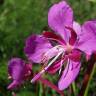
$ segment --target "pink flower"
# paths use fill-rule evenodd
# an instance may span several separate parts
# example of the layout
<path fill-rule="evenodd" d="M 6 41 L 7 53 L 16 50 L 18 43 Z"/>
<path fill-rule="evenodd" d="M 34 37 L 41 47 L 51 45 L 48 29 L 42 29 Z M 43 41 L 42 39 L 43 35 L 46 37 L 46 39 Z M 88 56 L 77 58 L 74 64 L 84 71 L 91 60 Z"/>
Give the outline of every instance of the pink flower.
<path fill-rule="evenodd" d="M 87 58 L 88 57 L 92 54 L 92 52 L 96 51 L 96 20 L 86 22 L 81 26 L 76 22 L 74 21 L 73 16 L 73 12 L 71 8 L 65 1 L 61 1 L 60 3 L 56 4 L 53 5 L 50 9 L 48 15 L 48 21 L 49 27 L 55 32 L 43 32 L 43 35 L 33 35 L 29 37 L 26 41 L 26 45 L 24 49 L 25 53 L 29 60 L 36 63 L 44 63 L 45 66 L 43 70 L 38 73 L 32 80 L 31 82 L 33 82 L 36 80 L 46 71 L 52 74 L 57 72 L 59 69 L 59 74 L 60 74 L 63 67 L 64 67 L 64 70 L 58 84 L 59 89 L 62 90 L 66 88 L 74 81 L 78 74 L 80 70 L 81 62 L 80 63 L 82 53 L 85 53 Z"/>
<path fill-rule="evenodd" d="M 26 78 L 31 75 L 32 69 L 32 65 L 30 64 L 25 64 L 24 60 L 23 60 L 19 58 L 13 58 L 9 61 L 8 66 L 9 79 L 12 79 L 13 80 L 11 84 L 9 84 L 8 89 L 12 89 L 17 88 L 15 87 L 22 85 L 20 84 L 24 83 L 25 80 L 29 78 Z"/>

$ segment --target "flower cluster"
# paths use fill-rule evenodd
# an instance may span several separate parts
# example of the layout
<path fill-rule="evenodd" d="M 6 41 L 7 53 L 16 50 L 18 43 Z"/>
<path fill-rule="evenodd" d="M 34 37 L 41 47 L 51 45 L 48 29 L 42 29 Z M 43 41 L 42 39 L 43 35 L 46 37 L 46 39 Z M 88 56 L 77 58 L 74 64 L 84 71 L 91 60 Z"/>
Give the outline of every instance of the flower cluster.
<path fill-rule="evenodd" d="M 81 59 L 83 52 L 85 55 L 87 60 L 89 59 L 91 54 L 96 51 L 96 20 L 88 21 L 87 21 L 82 25 L 81 25 L 75 21 L 74 22 L 73 12 L 72 8 L 64 1 L 62 1 L 58 3 L 53 5 L 49 10 L 48 15 L 48 24 L 51 30 L 53 30 L 52 32 L 44 31 L 43 32 L 41 35 L 31 35 L 31 36 L 27 38 L 24 49 L 24 52 L 29 61 L 30 61 L 34 64 L 35 63 L 43 65 L 44 67 L 39 73 L 32 78 L 31 82 L 34 82 L 40 78 L 43 73 L 47 72 L 51 74 L 51 75 L 56 73 L 58 71 L 61 76 L 59 81 L 58 82 L 58 86 L 59 90 L 63 90 L 66 88 L 74 81 L 78 74 L 80 70 L 81 64 Z M 9 75 L 12 77 L 13 81 L 8 87 L 8 88 L 12 88 L 15 86 L 19 85 L 26 78 L 26 74 L 30 76 L 30 72 L 32 69 L 31 65 L 23 63 L 25 62 L 19 58 L 13 58 L 13 59 L 9 61 L 8 68 Z"/>

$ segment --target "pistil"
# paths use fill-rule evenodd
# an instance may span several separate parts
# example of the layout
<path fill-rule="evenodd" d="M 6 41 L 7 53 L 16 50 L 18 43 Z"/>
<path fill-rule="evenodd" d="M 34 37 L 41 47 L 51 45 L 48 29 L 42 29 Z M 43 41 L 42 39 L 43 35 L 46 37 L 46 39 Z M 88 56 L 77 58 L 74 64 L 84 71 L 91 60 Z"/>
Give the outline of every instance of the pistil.
<path fill-rule="evenodd" d="M 53 60 L 41 71 L 31 80 L 31 84 L 32 83 L 38 79 L 50 66 L 56 61 L 63 52 L 63 51 L 60 52 L 56 55 L 58 56 L 55 56 Z"/>

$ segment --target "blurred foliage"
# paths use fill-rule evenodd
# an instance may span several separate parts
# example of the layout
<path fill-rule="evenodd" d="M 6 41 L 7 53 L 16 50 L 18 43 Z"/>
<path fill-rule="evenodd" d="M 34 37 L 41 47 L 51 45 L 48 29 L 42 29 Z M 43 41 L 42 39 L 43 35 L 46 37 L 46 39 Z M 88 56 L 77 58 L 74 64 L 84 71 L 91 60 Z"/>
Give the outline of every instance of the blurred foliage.
<path fill-rule="evenodd" d="M 47 23 L 47 18 L 48 10 L 52 4 L 61 0 L 0 0 L 0 92 L 3 91 L 4 93 L 3 95 L 5 96 L 11 96 L 9 91 L 6 90 L 6 86 L 8 85 L 7 72 L 7 63 L 9 59 L 15 56 L 25 58 L 23 51 L 24 44 L 25 40 L 30 34 L 37 33 L 41 33 L 44 27 L 49 25 Z M 70 0 L 68 1 L 72 7 L 74 11 L 74 19 L 82 24 L 84 22 L 87 20 L 96 18 L 96 4 L 95 0 Z M 35 96 L 34 88 L 30 88 L 33 87 L 29 84 L 30 85 L 26 88 L 23 88 L 21 91 L 17 92 L 19 94 L 16 96 Z M 92 89 L 90 93 L 94 92 L 93 87 L 96 91 L 96 87 L 93 82 L 92 85 L 91 84 L 90 89 Z M 46 91 L 47 93 L 50 91 L 47 87 Z M 51 93 L 54 94 L 54 92 L 55 91 L 51 90 Z M 96 82 L 96 78 L 92 81 Z M 52 96 L 50 94 L 46 96 Z M 0 95 L 1 96 L 2 96 L 1 92 Z M 96 96 L 96 93 L 95 95 L 92 96 Z M 34 93 L 33 94 L 33 95 L 30 94 Z M 38 86 L 40 87 L 39 84 Z M 91 96 L 93 95 L 88 95 Z M 81 74 L 80 76 L 82 76 Z M 96 77 L 95 75 L 94 77 Z M 37 96 L 39 96 L 38 94 Z"/>

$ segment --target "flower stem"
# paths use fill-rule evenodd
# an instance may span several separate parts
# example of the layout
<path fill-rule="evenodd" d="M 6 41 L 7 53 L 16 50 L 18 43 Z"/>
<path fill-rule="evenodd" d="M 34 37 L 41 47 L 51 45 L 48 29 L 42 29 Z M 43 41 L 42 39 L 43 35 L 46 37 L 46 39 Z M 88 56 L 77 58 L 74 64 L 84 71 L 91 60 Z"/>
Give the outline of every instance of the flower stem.
<path fill-rule="evenodd" d="M 84 95 L 84 96 L 88 96 L 88 92 L 90 83 L 95 72 L 96 66 L 96 62 L 94 65 L 90 76 L 89 81 L 86 88 Z"/>
<path fill-rule="evenodd" d="M 76 96 L 77 91 L 76 88 L 75 82 L 72 83 L 72 88 L 74 96 Z"/>
<path fill-rule="evenodd" d="M 43 84 L 39 83 L 39 96 L 42 96 L 42 85 Z"/>
<path fill-rule="evenodd" d="M 81 88 L 80 92 L 78 96 L 87 96 L 89 88 L 89 85 L 92 78 L 95 70 L 96 65 L 95 61 L 96 63 L 96 57 L 95 59 L 96 55 L 96 54 L 92 54 L 91 58 L 88 62 L 88 66 L 86 72 L 84 76 L 83 83 L 81 87 Z"/>

